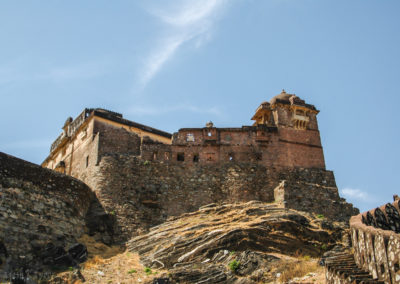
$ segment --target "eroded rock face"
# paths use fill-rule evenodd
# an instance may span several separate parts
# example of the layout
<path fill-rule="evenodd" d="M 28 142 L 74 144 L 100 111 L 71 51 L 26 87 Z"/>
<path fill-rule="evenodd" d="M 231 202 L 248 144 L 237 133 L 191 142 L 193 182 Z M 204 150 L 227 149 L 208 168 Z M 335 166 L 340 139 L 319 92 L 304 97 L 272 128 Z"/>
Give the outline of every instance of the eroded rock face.
<path fill-rule="evenodd" d="M 202 207 L 198 211 L 171 218 L 160 226 L 153 227 L 148 234 L 135 237 L 128 242 L 128 250 L 141 254 L 141 260 L 145 266 L 168 269 L 172 280 L 181 283 L 241 283 L 244 277 L 251 283 L 263 280 L 264 275 L 279 259 L 275 254 L 318 256 L 331 247 L 340 239 L 342 229 L 335 224 L 330 223 L 331 230 L 323 229 L 321 225 L 326 223 L 307 214 L 291 210 L 280 208 L 273 204 L 252 201 L 247 203 L 229 204 L 219 206 L 212 204 Z"/>

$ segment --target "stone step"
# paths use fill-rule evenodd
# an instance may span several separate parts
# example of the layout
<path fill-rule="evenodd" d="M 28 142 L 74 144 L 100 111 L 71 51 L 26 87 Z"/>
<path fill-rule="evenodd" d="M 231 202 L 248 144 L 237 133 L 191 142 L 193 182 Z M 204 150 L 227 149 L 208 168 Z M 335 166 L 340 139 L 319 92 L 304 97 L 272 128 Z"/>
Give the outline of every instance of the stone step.
<path fill-rule="evenodd" d="M 351 284 L 355 283 L 359 284 L 368 283 L 385 283 L 382 281 L 374 280 L 368 272 L 361 269 L 355 264 L 354 257 L 349 253 L 345 253 L 341 252 L 333 255 L 325 259 L 325 264 L 327 280 L 326 283 L 340 283 L 347 283 Z"/>

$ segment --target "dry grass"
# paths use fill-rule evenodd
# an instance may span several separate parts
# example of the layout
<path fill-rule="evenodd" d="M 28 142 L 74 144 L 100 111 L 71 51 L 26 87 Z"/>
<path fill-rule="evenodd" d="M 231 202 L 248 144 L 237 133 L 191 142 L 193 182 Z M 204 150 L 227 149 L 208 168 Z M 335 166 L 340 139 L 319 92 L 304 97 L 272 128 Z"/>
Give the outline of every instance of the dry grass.
<path fill-rule="evenodd" d="M 302 259 L 304 260 L 293 261 L 295 262 L 285 261 L 281 262 L 278 269 L 281 273 L 279 280 L 281 283 L 285 283 L 294 278 L 298 277 L 302 277 L 308 274 L 308 273 L 317 271 L 320 268 L 315 260 L 306 260 Z"/>
<path fill-rule="evenodd" d="M 81 273 L 85 279 L 85 283 L 108 284 L 114 283 L 135 284 L 149 282 L 154 278 L 167 273 L 167 271 L 163 270 L 153 269 L 149 270 L 140 263 L 139 255 L 137 253 L 133 253 L 126 251 L 122 248 L 117 246 L 109 247 L 101 243 L 97 242 L 92 238 L 88 236 L 84 236 L 78 240 L 86 245 L 89 253 L 89 259 L 81 266 Z M 65 281 L 62 283 L 77 284 L 83 283 L 80 280 L 76 281 L 76 278 L 71 277 L 73 272 L 67 271 L 57 275 Z M 54 284 L 59 282 L 50 282 Z"/>

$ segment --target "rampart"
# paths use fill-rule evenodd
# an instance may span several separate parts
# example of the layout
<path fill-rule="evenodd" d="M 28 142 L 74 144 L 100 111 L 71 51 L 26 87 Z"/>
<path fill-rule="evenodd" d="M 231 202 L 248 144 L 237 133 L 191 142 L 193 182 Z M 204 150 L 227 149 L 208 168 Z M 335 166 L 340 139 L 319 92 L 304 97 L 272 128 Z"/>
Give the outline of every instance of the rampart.
<path fill-rule="evenodd" d="M 357 268 L 368 273 L 372 279 L 373 283 L 400 283 L 400 211 L 399 204 L 400 200 L 395 201 L 382 206 L 352 217 L 350 220 L 350 231 L 354 253 L 353 257 Z M 355 276 L 355 270 L 351 270 L 343 268 L 336 270 L 328 265 L 327 270 L 327 277 L 328 283 L 351 283 L 350 278 Z"/>
<path fill-rule="evenodd" d="M 94 195 L 84 183 L 74 178 L 66 176 L 5 154 L 0 152 L 0 272 L 4 269 L 12 269 L 11 265 L 20 269 L 25 265 L 36 268 L 40 267 L 43 261 L 42 254 L 50 245 L 67 249 L 85 232 L 85 217 Z"/>
<path fill-rule="evenodd" d="M 204 165 L 197 165 L 171 164 L 160 161 L 153 161 L 145 160 L 139 156 L 120 154 L 103 156 L 98 166 L 91 167 L 84 180 L 94 190 L 107 211 L 115 214 L 119 227 L 120 242 L 150 227 L 161 223 L 169 217 L 196 210 L 201 206 L 212 203 L 230 203 L 254 200 L 279 203 L 285 207 L 321 214 L 332 219 L 345 221 L 351 216 L 359 212 L 339 197 L 332 172 L 319 169 L 285 169 L 267 168 L 258 164 L 233 162 Z"/>

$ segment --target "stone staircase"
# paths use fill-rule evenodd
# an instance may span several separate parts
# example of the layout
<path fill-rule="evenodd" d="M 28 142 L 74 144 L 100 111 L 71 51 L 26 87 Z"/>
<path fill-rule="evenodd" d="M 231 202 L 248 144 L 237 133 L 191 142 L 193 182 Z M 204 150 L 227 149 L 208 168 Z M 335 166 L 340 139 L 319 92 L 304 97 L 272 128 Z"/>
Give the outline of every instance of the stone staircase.
<path fill-rule="evenodd" d="M 355 283 L 359 284 L 370 283 L 386 283 L 383 281 L 374 280 L 371 275 L 367 272 L 360 269 L 356 264 L 354 260 L 354 256 L 348 252 L 338 252 L 333 255 L 325 259 L 326 277 L 326 283 L 341 284 L 351 284 Z"/>

